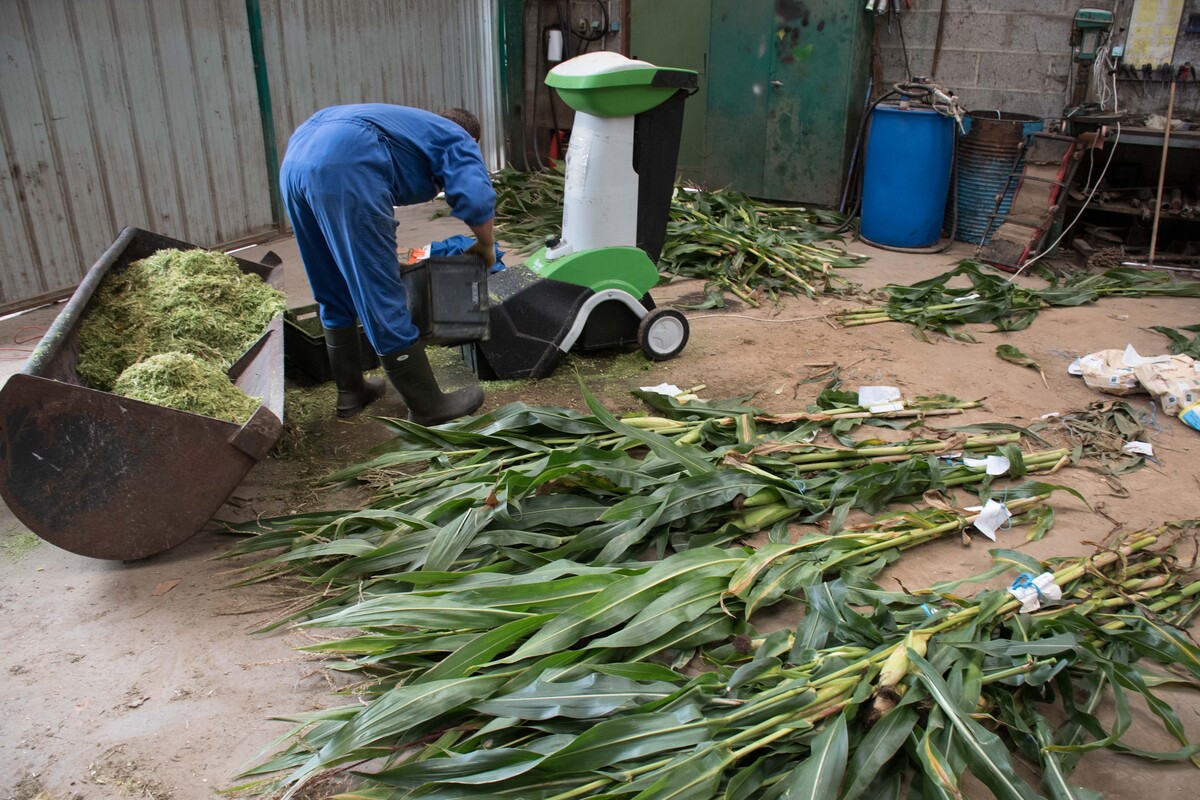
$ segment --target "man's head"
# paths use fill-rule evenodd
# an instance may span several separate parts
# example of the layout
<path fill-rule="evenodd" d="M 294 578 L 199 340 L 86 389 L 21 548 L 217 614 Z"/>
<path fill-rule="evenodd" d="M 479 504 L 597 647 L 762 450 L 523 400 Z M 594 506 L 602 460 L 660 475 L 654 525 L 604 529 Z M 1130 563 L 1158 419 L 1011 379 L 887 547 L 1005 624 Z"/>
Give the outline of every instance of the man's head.
<path fill-rule="evenodd" d="M 457 124 L 465 130 L 471 137 L 474 141 L 479 142 L 481 135 L 481 126 L 477 117 L 468 110 L 460 108 L 446 108 L 439 112 L 439 115 Z"/>

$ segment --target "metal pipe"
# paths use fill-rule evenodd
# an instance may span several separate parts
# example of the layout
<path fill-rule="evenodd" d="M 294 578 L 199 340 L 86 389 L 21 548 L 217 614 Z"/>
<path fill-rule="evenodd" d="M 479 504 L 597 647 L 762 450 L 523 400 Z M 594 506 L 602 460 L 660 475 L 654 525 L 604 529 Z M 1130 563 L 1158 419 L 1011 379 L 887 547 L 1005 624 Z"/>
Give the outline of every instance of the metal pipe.
<path fill-rule="evenodd" d="M 269 193 L 274 223 L 282 230 L 286 228 L 287 220 L 283 205 L 280 188 L 280 164 L 265 51 L 261 10 L 258 0 L 246 0 L 245 4 L 252 59 L 253 60 L 261 126 L 264 142 L 264 154 L 268 173 Z"/>

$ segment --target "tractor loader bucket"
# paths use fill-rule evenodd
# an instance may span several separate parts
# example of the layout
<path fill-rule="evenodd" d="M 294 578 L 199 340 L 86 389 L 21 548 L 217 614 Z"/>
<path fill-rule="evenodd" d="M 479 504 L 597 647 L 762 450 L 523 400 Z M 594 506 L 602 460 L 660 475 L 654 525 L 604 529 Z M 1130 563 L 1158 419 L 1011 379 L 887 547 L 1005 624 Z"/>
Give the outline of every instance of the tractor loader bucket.
<path fill-rule="evenodd" d="M 192 249 L 196 246 L 127 226 L 92 267 L 19 374 L 13 375 L 0 391 L 0 494 L 18 519 L 41 538 L 71 552 L 100 559 L 135 560 L 159 553 L 186 541 L 207 522 L 255 464 L 272 448 L 282 430 L 284 392 L 282 315 L 272 320 L 259 338 L 229 370 L 230 379 L 250 396 L 261 398 L 260 406 L 243 426 L 84 387 L 76 371 L 80 322 L 104 276 L 165 248 Z M 243 271 L 256 274 L 277 288 L 283 288 L 279 260 L 270 252 L 261 264 L 236 258 Z"/>

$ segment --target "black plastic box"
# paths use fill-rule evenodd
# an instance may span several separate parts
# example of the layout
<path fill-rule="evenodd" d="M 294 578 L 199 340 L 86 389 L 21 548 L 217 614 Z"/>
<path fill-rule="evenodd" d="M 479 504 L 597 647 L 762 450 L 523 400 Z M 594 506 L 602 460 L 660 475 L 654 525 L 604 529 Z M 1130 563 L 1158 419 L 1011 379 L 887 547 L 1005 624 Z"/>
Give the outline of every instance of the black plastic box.
<path fill-rule="evenodd" d="M 286 377 L 303 382 L 319 384 L 332 380 L 333 376 L 326 349 L 323 330 L 318 313 L 318 306 L 314 304 L 285 312 L 283 324 L 284 340 L 284 363 Z M 376 368 L 379 364 L 378 358 L 360 325 L 360 361 L 364 371 Z"/>
<path fill-rule="evenodd" d="M 489 330 L 488 270 L 482 259 L 474 255 L 465 254 L 453 256 L 436 256 L 403 268 L 401 274 L 408 293 L 410 310 L 422 342 L 428 345 L 452 346 L 487 339 Z"/>

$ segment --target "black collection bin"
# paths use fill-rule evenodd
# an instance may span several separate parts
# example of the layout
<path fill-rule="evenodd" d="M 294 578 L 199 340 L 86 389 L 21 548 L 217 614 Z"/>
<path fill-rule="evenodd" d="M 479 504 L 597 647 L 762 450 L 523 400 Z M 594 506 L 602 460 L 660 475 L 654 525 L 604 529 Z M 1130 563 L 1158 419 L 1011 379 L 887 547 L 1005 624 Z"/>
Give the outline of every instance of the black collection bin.
<path fill-rule="evenodd" d="M 454 346 L 487 339 L 489 330 L 488 270 L 480 257 L 465 255 L 436 256 L 402 268 L 401 275 L 407 290 L 410 311 L 423 343 L 432 346 Z M 288 377 L 306 383 L 325 383 L 333 379 L 316 304 L 287 311 L 284 317 L 285 363 Z M 360 325 L 360 359 L 364 371 L 379 367 L 378 357 Z"/>
<path fill-rule="evenodd" d="M 489 330 L 488 270 L 481 258 L 471 254 L 432 257 L 402 268 L 401 274 L 408 293 L 410 310 L 422 342 L 428 345 L 454 346 L 487 339 Z"/>
<path fill-rule="evenodd" d="M 316 303 L 287 311 L 284 316 L 284 362 L 287 377 L 302 383 L 321 384 L 334 379 L 325 344 L 323 329 Z M 378 358 L 360 325 L 360 362 L 364 371 L 376 368 L 379 364 Z"/>

